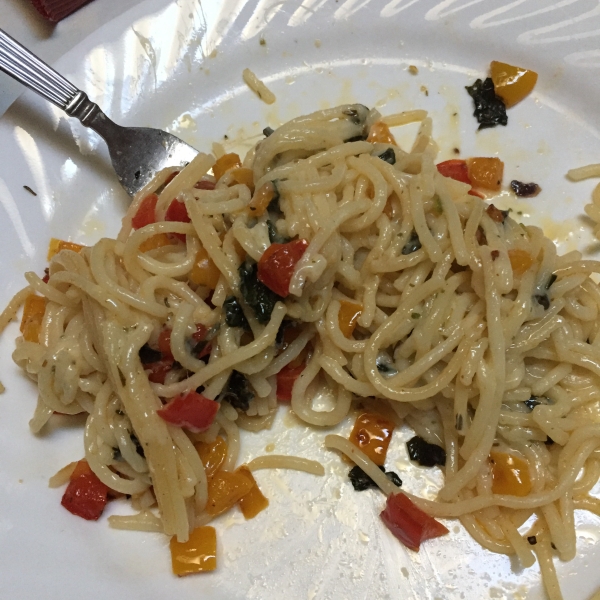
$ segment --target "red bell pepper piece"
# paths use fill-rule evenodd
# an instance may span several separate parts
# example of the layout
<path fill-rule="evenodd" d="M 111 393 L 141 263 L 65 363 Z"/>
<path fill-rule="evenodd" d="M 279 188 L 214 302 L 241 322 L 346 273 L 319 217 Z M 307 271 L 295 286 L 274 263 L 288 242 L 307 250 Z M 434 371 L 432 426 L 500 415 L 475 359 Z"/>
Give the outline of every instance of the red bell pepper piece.
<path fill-rule="evenodd" d="M 305 368 L 306 364 L 302 364 L 295 367 L 288 365 L 284 366 L 277 375 L 277 388 L 276 393 L 278 400 L 285 402 L 290 402 L 292 397 L 292 390 L 295 382 Z"/>
<path fill-rule="evenodd" d="M 144 364 L 144 368 L 147 373 L 149 381 L 155 383 L 164 384 L 166 376 L 172 369 L 174 361 L 172 359 L 162 360 L 145 365 Z"/>
<path fill-rule="evenodd" d="M 171 349 L 171 344 L 170 339 L 172 330 L 168 328 L 161 329 L 158 339 L 158 348 L 162 355 L 164 360 L 172 359 L 173 357 Z"/>
<path fill-rule="evenodd" d="M 94 474 L 86 460 L 84 459 L 78 462 L 62 498 L 61 503 L 63 507 L 73 514 L 88 520 L 97 520 L 102 513 L 108 501 L 109 488 Z"/>
<path fill-rule="evenodd" d="M 202 341 L 204 340 L 208 332 L 208 328 L 205 325 L 201 324 L 196 324 L 196 332 L 194 332 L 191 336 L 193 340 L 197 342 Z"/>
<path fill-rule="evenodd" d="M 158 201 L 158 196 L 155 194 L 149 194 L 141 203 L 136 213 L 132 219 L 132 227 L 137 230 L 145 226 L 156 222 L 156 205 Z"/>
<path fill-rule="evenodd" d="M 173 200 L 169 206 L 166 212 L 165 217 L 165 221 L 172 221 L 188 223 L 192 221 L 190 218 L 184 203 L 177 200 Z"/>
<path fill-rule="evenodd" d="M 189 223 L 191 220 L 184 203 L 175 199 L 170 204 L 165 214 L 165 221 Z M 185 242 L 185 234 L 174 233 L 169 235 L 171 235 L 184 242 Z"/>
<path fill-rule="evenodd" d="M 289 287 L 291 279 L 297 263 L 301 258 L 308 247 L 308 242 L 303 239 L 299 239 L 283 244 L 273 243 L 265 250 L 258 263 L 258 279 L 271 290 L 280 296 L 284 298 L 289 295 Z"/>
<path fill-rule="evenodd" d="M 165 185 L 165 186 L 173 180 L 179 173 L 179 171 L 174 171 L 176 172 L 171 173 L 166 179 L 163 185 Z"/>
<path fill-rule="evenodd" d="M 216 185 L 215 182 L 213 182 L 209 180 L 200 180 L 193 186 L 197 189 L 208 190 L 214 190 Z"/>
<path fill-rule="evenodd" d="M 187 429 L 195 433 L 206 431 L 213 422 L 220 406 L 218 402 L 207 398 L 197 392 L 193 391 L 186 394 L 182 394 L 175 397 L 166 405 L 157 411 L 158 415 L 167 422 L 173 425 Z"/>
<path fill-rule="evenodd" d="M 437 168 L 441 175 L 471 185 L 471 181 L 468 172 L 468 167 L 466 161 L 461 159 L 451 159 L 437 164 Z M 473 189 L 468 192 L 471 195 L 482 198 L 484 197 L 483 195 Z"/>
<path fill-rule="evenodd" d="M 444 161 L 438 164 L 437 168 L 441 175 L 471 185 L 471 182 L 468 173 L 468 169 L 466 161 L 461 159 L 452 159 L 450 160 Z"/>
<path fill-rule="evenodd" d="M 386 507 L 380 516 L 392 533 L 406 546 L 414 551 L 418 551 L 421 542 L 447 534 L 449 529 L 420 509 L 403 493 L 398 493 L 387 497 Z"/>

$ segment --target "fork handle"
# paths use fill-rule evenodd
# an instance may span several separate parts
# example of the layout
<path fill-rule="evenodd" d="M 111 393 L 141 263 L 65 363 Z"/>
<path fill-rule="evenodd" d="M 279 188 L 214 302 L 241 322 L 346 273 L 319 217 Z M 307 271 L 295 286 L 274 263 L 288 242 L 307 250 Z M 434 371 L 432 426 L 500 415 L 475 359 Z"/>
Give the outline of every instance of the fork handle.
<path fill-rule="evenodd" d="M 89 126 L 101 112 L 98 106 L 89 100 L 86 94 L 74 86 L 74 85 L 0 28 L 0 69 L 19 82 L 37 93 L 63 110 L 69 115 L 77 118 L 85 125 Z"/>

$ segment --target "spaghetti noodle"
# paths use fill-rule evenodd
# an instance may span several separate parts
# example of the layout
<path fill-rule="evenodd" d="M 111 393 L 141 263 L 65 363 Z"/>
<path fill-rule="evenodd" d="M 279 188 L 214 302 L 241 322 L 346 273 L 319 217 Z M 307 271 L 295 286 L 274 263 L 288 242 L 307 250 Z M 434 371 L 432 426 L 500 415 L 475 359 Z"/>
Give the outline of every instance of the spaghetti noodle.
<path fill-rule="evenodd" d="M 239 427 L 257 430 L 270 426 L 279 399 L 289 400 L 294 413 L 311 426 L 331 426 L 344 421 L 355 399 L 374 398 L 428 441 L 446 448 L 445 483 L 436 501 L 410 498 L 432 517 L 457 517 L 476 540 L 491 551 L 517 555 L 525 567 L 539 561 L 549 598 L 560 599 L 550 544 L 564 561 L 575 556 L 574 509 L 581 508 L 600 514 L 598 501 L 588 494 L 599 477 L 600 289 L 591 277 L 600 266 L 575 252 L 561 256 L 539 228 L 521 225 L 471 192 L 470 185 L 442 175 L 436 167 L 431 119 L 422 110 L 385 117 L 360 105 L 346 105 L 296 118 L 270 133 L 239 164 L 227 154 L 215 159 L 203 153 L 175 177 L 167 171 L 133 201 L 116 240 L 104 239 L 80 252 L 64 249 L 51 259 L 48 282 L 28 272 L 27 285 L 0 320 L 6 321 L 30 292 L 46 298 L 38 340 L 18 339 L 14 359 L 39 385 L 39 402 L 31 424 L 37 432 L 53 413 L 86 413 L 85 456 L 92 470 L 111 490 L 133 496 L 140 516 L 111 519 L 114 527 L 160 530 L 185 542 L 191 530 L 207 522 L 207 475 L 193 443 L 212 442 L 223 432 L 229 445 L 223 469 L 232 471 L 237 461 Z M 197 433 L 162 418 L 160 413 L 177 398 L 193 392 L 221 404 L 213 422 Z M 328 435 L 326 444 L 347 454 L 389 495 L 397 489 L 372 461 L 345 439 Z M 410 153 L 399 148 L 388 128 L 417 120 L 421 126 Z M 501 456 L 523 464 L 528 475 L 511 484 L 501 483 Z M 276 457 L 252 461 L 251 469 L 285 466 L 322 472 L 313 464 Z M 334 408 L 325 412 L 312 406 L 315 391 L 330 389 Z"/>

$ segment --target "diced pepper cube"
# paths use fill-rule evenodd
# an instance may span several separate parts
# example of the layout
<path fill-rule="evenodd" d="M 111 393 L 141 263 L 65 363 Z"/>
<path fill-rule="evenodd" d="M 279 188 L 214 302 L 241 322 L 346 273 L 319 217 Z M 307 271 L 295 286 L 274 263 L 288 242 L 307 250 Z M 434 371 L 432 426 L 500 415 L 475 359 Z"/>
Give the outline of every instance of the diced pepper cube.
<path fill-rule="evenodd" d="M 222 471 L 218 471 L 211 479 L 208 486 L 208 499 L 205 510 L 210 516 L 216 516 L 228 510 L 252 489 L 252 483 L 244 476 L 234 472 Z"/>
<path fill-rule="evenodd" d="M 52 237 L 49 244 L 47 259 L 49 261 L 57 254 L 62 250 L 65 249 L 71 250 L 75 252 L 80 252 L 85 246 L 76 243 L 58 239 Z"/>
<path fill-rule="evenodd" d="M 276 189 L 273 182 L 266 182 L 255 192 L 247 208 L 248 214 L 255 217 L 262 216 L 267 209 L 270 203 L 276 195 Z"/>
<path fill-rule="evenodd" d="M 208 526 L 195 528 L 191 533 L 187 542 L 178 542 L 175 536 L 170 539 L 170 547 L 173 573 L 178 576 L 184 576 L 201 572 L 206 572 L 215 570 L 217 566 L 216 555 L 216 532 L 214 527 Z"/>
<path fill-rule="evenodd" d="M 501 452 L 491 452 L 489 458 L 492 476 L 492 494 L 510 495 L 522 497 L 526 496 L 531 492 L 532 486 L 528 463 L 520 457 Z"/>
<path fill-rule="evenodd" d="M 214 176 L 217 181 L 228 171 L 235 168 L 240 168 L 242 165 L 240 157 L 235 153 L 229 153 L 225 154 L 218 159 L 213 166 L 213 172 Z"/>
<path fill-rule="evenodd" d="M 198 442 L 195 446 L 196 449 L 204 466 L 206 475 L 209 480 L 213 477 L 216 472 L 220 469 L 226 458 L 228 449 L 227 443 L 223 437 L 219 436 L 212 442 Z"/>
<path fill-rule="evenodd" d="M 538 75 L 534 71 L 496 61 L 492 61 L 490 66 L 491 76 L 494 86 L 494 91 L 503 101 L 507 108 L 516 104 L 526 97 L 533 89 L 537 81 Z"/>
<path fill-rule="evenodd" d="M 215 289 L 219 280 L 220 274 L 221 273 L 204 248 L 200 248 L 196 256 L 195 262 L 189 277 L 190 281 L 196 285 L 203 285 L 211 289 Z"/>
<path fill-rule="evenodd" d="M 390 130 L 389 126 L 381 121 L 376 121 L 370 128 L 369 134 L 366 141 L 373 143 L 380 143 L 391 144 L 396 145 L 396 141 Z"/>
<path fill-rule="evenodd" d="M 25 340 L 38 343 L 47 302 L 46 298 L 32 294 L 26 298 L 21 322 L 20 329 Z"/>
<path fill-rule="evenodd" d="M 361 304 L 354 303 L 342 300 L 340 303 L 340 309 L 338 315 L 338 321 L 339 327 L 345 337 L 350 338 L 356 327 L 359 316 L 362 314 L 363 308 Z"/>
<path fill-rule="evenodd" d="M 520 276 L 524 274 L 533 264 L 534 260 L 530 253 L 521 249 L 508 249 L 508 254 L 512 269 L 514 274 Z"/>
<path fill-rule="evenodd" d="M 140 244 L 139 249 L 142 252 L 146 252 L 165 246 L 170 245 L 172 243 L 167 234 L 163 233 L 152 236 Z"/>
<path fill-rule="evenodd" d="M 246 520 L 247 519 L 251 519 L 268 507 L 269 503 L 268 499 L 263 495 L 251 472 L 246 465 L 241 465 L 235 472 L 248 479 L 252 484 L 251 490 L 239 500 L 238 504 Z"/>
<path fill-rule="evenodd" d="M 386 455 L 391 439 L 395 424 L 382 416 L 374 413 L 363 413 L 357 418 L 353 429 L 350 435 L 349 440 L 372 460 L 376 464 L 380 466 L 384 465 Z"/>
<path fill-rule="evenodd" d="M 239 184 L 243 184 L 247 186 L 252 189 L 254 188 L 254 177 L 252 169 L 241 167 L 233 169 L 231 174 L 235 182 Z"/>
<path fill-rule="evenodd" d="M 488 158 L 484 157 L 471 158 L 467 161 L 469 178 L 473 186 L 494 191 L 498 191 L 501 186 L 503 174 L 504 164 L 501 160 L 495 157 Z"/>

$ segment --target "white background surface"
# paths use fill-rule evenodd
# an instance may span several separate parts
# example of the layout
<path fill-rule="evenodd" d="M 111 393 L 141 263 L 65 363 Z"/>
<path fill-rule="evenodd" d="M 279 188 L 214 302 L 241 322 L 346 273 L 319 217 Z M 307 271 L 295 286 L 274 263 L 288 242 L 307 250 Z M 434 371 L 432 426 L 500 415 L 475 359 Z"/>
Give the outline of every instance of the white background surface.
<path fill-rule="evenodd" d="M 193 0 L 147 0 L 143 4 L 98 0 L 57 26 L 50 36 L 21 20 L 22 0 L 7 0 L 14 29 L 4 25 L 4 3 L 0 11 L 0 24 L 50 61 L 78 39 L 83 43 L 58 61 L 57 67 L 120 123 L 166 127 L 202 150 L 210 150 L 211 140 L 225 141 L 227 150 L 243 150 L 260 138 L 263 126 L 275 126 L 299 114 L 349 101 L 378 106 L 383 113 L 422 107 L 431 112 L 442 161 L 458 146 L 462 156 L 499 155 L 506 163 L 505 184 L 513 178 L 539 182 L 543 191 L 536 199 L 517 202 L 507 193 L 497 204 L 520 211 L 523 222 L 542 225 L 564 250 L 578 247 L 597 257 L 598 251 L 582 213 L 592 183 L 570 184 L 563 177 L 567 169 L 600 158 L 598 56 L 596 1 L 586 0 L 534 0 L 507 2 L 496 0 L 288 0 L 209 0 L 201 6 Z M 67 600 L 99 597 L 194 600 L 397 598 L 409 600 L 543 599 L 537 567 L 523 571 L 510 559 L 485 552 L 451 520 L 449 536 L 426 543 L 419 555 L 406 550 L 383 528 L 378 516 L 384 501 L 376 491 L 353 493 L 337 455 L 322 449 L 323 432 L 304 428 L 282 410 L 276 430 L 244 439 L 242 461 L 264 453 L 266 444 L 276 443 L 276 451 L 322 460 L 327 470 L 324 478 L 275 471 L 256 474 L 272 505 L 254 520 L 247 523 L 235 512 L 218 519 L 219 569 L 212 575 L 175 580 L 170 573 L 167 544 L 161 536 L 111 531 L 104 520 L 93 524 L 74 518 L 59 506 L 62 490 L 48 490 L 47 479 L 60 467 L 82 455 L 81 432 L 77 427 L 51 427 L 40 437 L 31 436 L 26 425 L 35 404 L 35 389 L 17 370 L 10 358 L 18 326 L 13 325 L 0 340 L 0 376 L 8 391 L 0 397 L 0 598 Z M 127 198 L 107 166 L 102 141 L 28 92 L 0 120 L 0 207 L 1 305 L 23 284 L 22 271 L 43 269 L 50 236 L 88 243 L 116 232 Z M 477 132 L 465 86 L 484 74 L 492 59 L 530 66 L 541 73 L 536 90 L 527 100 L 509 111 L 509 127 Z M 556 561 L 566 600 L 587 600 L 600 585 L 599 519 L 578 515 L 578 557 L 568 565 Z M 409 434 L 406 430 L 396 435 L 388 466 L 400 473 L 407 490 L 431 497 L 440 483 L 439 471 L 410 466 L 403 443 Z M 241 70 L 248 65 L 274 90 L 279 100 L 271 108 L 259 102 L 241 82 Z M 124 512 L 124 505 L 112 502 L 108 512 Z M 419 66 L 419 76 L 407 73 L 409 63 Z M 34 199 L 21 186 L 29 185 L 39 194 Z M 106 28 L 95 26 L 113 16 Z M 410 133 L 398 139 L 409 145 Z"/>

